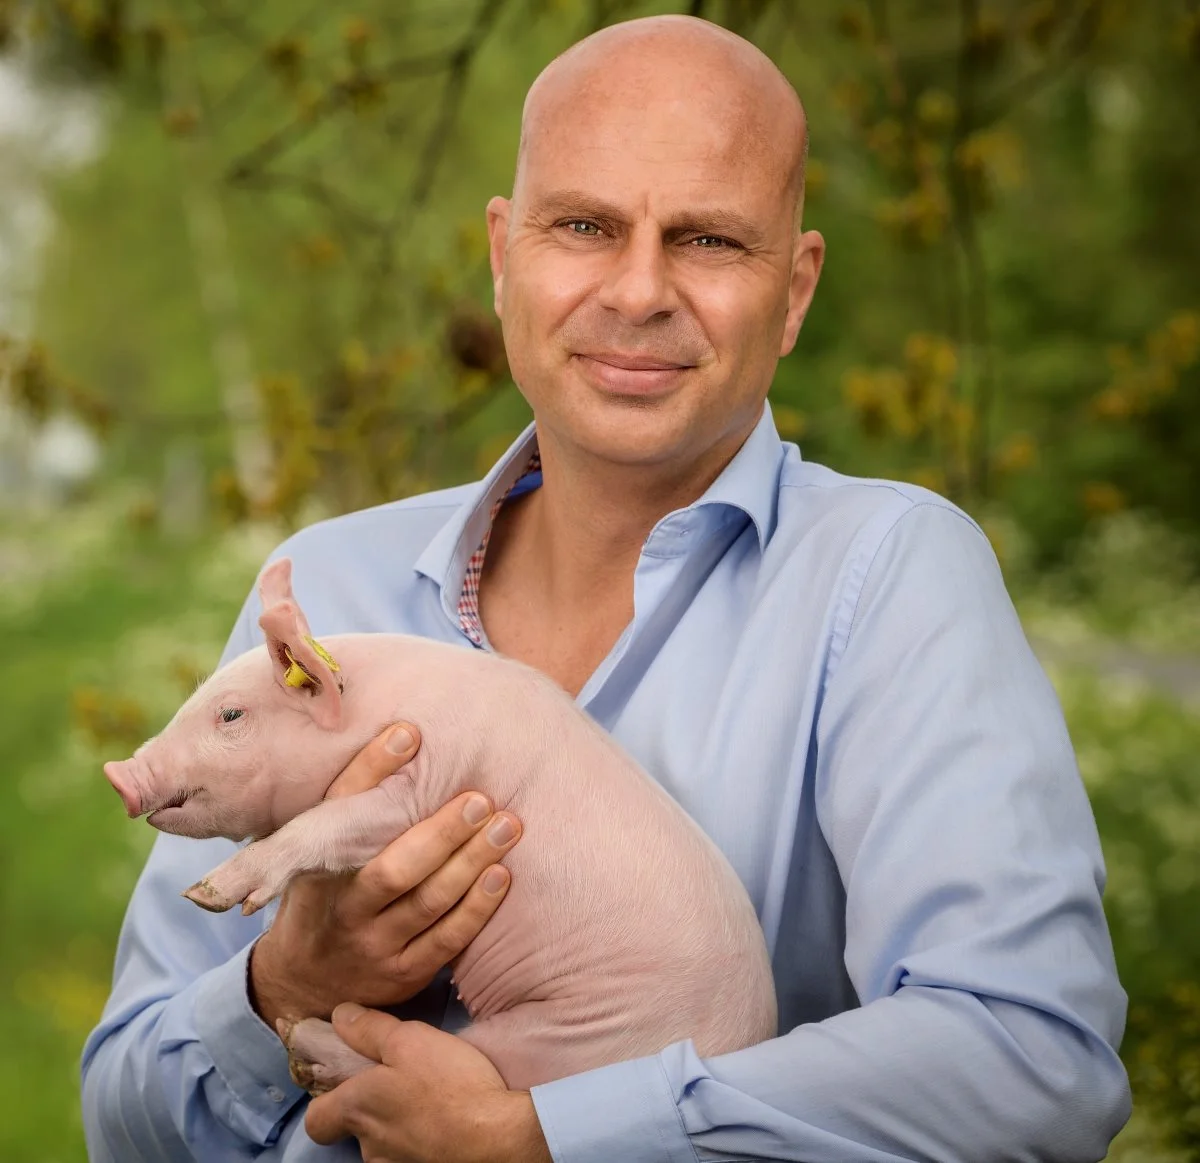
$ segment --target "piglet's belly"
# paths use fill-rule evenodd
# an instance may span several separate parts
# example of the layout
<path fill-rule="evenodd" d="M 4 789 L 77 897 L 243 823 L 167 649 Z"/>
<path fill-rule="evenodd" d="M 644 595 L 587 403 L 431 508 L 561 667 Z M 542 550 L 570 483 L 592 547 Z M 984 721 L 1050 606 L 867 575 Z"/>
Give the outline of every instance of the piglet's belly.
<path fill-rule="evenodd" d="M 702 1056 L 731 1052 L 777 1035 L 776 999 L 766 945 L 749 896 L 726 859 L 672 800 L 636 770 L 593 774 L 586 811 L 561 800 L 561 785 L 527 790 L 509 806 L 524 822 L 524 837 L 507 858 L 513 881 L 500 909 L 455 965 L 455 981 L 474 1022 L 462 1035 L 490 1058 L 510 1087 L 521 1089 L 607 1064 L 655 1053 L 674 1042 L 691 1039 Z"/>

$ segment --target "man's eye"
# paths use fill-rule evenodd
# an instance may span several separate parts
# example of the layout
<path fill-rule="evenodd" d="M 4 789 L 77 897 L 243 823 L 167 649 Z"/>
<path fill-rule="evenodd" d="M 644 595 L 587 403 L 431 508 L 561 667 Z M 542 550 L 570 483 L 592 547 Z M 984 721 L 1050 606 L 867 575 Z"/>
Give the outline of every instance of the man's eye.
<path fill-rule="evenodd" d="M 725 239 L 718 236 L 710 236 L 706 235 L 697 237 L 692 241 L 701 248 L 708 249 L 719 249 L 732 245 Z"/>
<path fill-rule="evenodd" d="M 588 237 L 596 236 L 600 233 L 600 229 L 596 223 L 580 220 L 573 220 L 565 224 L 570 231 L 578 235 Z"/>
<path fill-rule="evenodd" d="M 229 723 L 241 718 L 245 713 L 243 709 L 239 708 L 223 708 L 220 712 L 220 716 L 223 722 Z"/>

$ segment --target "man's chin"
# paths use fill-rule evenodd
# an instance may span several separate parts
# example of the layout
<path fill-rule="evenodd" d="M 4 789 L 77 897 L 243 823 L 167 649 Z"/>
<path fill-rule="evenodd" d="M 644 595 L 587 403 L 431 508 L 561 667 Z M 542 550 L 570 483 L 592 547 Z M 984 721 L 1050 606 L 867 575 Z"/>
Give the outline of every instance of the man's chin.
<path fill-rule="evenodd" d="M 651 425 L 641 426 L 635 417 L 624 422 L 619 432 L 600 428 L 578 433 L 577 446 L 592 458 L 614 466 L 649 469 L 675 464 L 683 458 L 682 442 L 677 433 L 647 430 Z"/>
<path fill-rule="evenodd" d="M 589 456 L 607 463 L 648 467 L 678 462 L 694 443 L 694 429 L 690 413 L 681 394 L 645 400 L 614 398 L 588 392 L 574 398 L 570 410 L 553 409 L 551 414 L 534 409 L 539 425 L 554 431 L 560 442 L 574 447 Z"/>

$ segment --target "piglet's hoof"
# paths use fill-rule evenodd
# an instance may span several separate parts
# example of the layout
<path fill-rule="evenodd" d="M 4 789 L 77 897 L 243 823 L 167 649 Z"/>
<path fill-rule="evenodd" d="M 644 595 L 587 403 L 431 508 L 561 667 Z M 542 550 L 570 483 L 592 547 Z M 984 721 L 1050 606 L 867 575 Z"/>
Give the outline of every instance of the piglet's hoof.
<path fill-rule="evenodd" d="M 281 1018 L 276 1021 L 276 1029 L 288 1052 L 288 1064 L 290 1077 L 297 1086 L 307 1091 L 312 1097 L 316 1097 L 333 1089 L 335 1084 L 326 1077 L 326 1073 L 320 1065 L 309 1060 L 295 1049 L 294 1043 L 297 1027 L 301 1024 L 299 1020 Z"/>
<path fill-rule="evenodd" d="M 242 915 L 247 916 L 252 915 L 267 905 L 278 893 L 266 887 L 256 890 L 248 895 L 242 903 Z"/>
<path fill-rule="evenodd" d="M 314 1095 L 331 1090 L 353 1076 L 379 1064 L 353 1050 L 343 1042 L 330 1023 L 319 1019 L 308 1018 L 295 1022 L 278 1020 L 276 1027 L 288 1051 L 290 1072 L 294 1081 Z"/>
<path fill-rule="evenodd" d="M 182 895 L 205 910 L 212 912 L 224 912 L 230 909 L 235 902 L 231 901 L 215 889 L 208 878 L 204 878 L 184 891 Z"/>
<path fill-rule="evenodd" d="M 316 1097 L 332 1088 L 319 1082 L 316 1076 L 316 1068 L 314 1064 L 289 1053 L 288 1058 L 289 1073 L 292 1080 L 298 1087 L 307 1091 L 311 1096 Z"/>

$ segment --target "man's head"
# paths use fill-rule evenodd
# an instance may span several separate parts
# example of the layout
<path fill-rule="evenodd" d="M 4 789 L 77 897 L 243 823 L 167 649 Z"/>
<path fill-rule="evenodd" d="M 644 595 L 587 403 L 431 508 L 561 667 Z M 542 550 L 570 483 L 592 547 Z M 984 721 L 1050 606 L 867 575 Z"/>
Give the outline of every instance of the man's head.
<path fill-rule="evenodd" d="M 488 208 L 496 302 L 514 378 L 535 411 L 542 440 L 573 456 L 678 470 L 731 456 L 758 418 L 779 357 L 792 350 L 819 275 L 825 245 L 818 234 L 799 230 L 808 131 L 799 99 L 773 63 L 748 42 L 714 25 L 686 17 L 655 17 L 612 26 L 573 46 L 541 73 L 526 99 L 513 198 L 492 200 Z"/>

